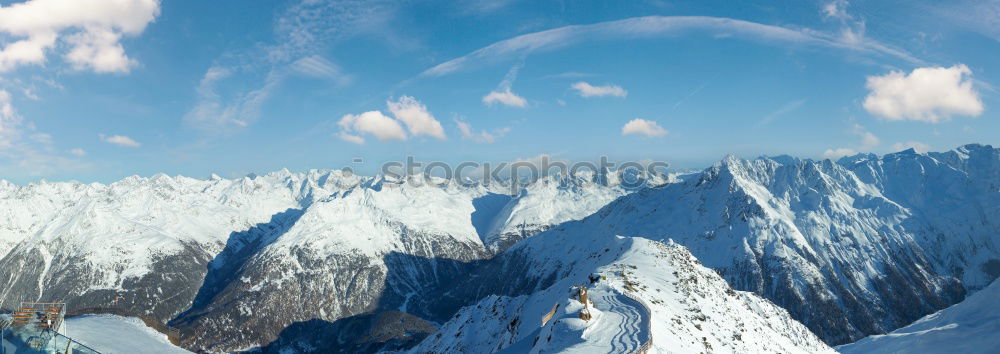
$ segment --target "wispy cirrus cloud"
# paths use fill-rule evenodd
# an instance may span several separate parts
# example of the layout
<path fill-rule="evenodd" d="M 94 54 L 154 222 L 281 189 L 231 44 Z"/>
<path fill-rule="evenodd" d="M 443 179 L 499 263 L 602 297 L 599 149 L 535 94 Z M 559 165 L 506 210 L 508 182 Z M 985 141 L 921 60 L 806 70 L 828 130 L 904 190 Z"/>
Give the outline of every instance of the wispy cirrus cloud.
<path fill-rule="evenodd" d="M 272 31 L 276 39 L 272 42 L 260 43 L 248 50 L 229 52 L 208 68 L 196 89 L 197 97 L 195 104 L 184 117 L 184 123 L 208 134 L 233 134 L 258 120 L 265 104 L 289 77 L 295 75 L 329 81 L 342 86 L 350 83 L 353 79 L 335 63 L 319 54 L 334 43 L 383 26 L 392 13 L 392 6 L 386 1 L 321 1 L 303 0 L 293 4 L 280 13 L 272 25 Z M 222 90 L 218 82 L 238 76 L 242 83 L 235 88 Z"/>
<path fill-rule="evenodd" d="M 490 131 L 483 130 L 477 131 L 473 128 L 471 124 L 459 118 L 455 118 L 455 122 L 461 134 L 463 139 L 472 141 L 481 144 L 491 144 L 495 142 L 497 138 L 503 137 L 505 135 L 511 130 L 507 127 Z"/>
<path fill-rule="evenodd" d="M 465 55 L 439 64 L 421 73 L 421 77 L 443 76 L 483 62 L 493 62 L 514 56 L 522 56 L 535 52 L 549 51 L 567 47 L 584 42 L 617 39 L 646 38 L 659 37 L 699 31 L 715 35 L 774 43 L 833 48 L 896 58 L 911 63 L 923 63 L 905 51 L 868 38 L 846 41 L 839 33 L 832 34 L 810 29 L 790 28 L 728 18 L 699 16 L 647 16 L 583 25 L 572 25 L 521 35 L 494 43 Z"/>
<path fill-rule="evenodd" d="M 345 85 L 351 82 L 352 78 L 350 75 L 344 73 L 338 65 L 327 59 L 318 55 L 313 55 L 302 58 L 291 63 L 290 67 L 295 73 L 309 77 L 330 80 L 339 85 Z"/>
<path fill-rule="evenodd" d="M 806 103 L 806 99 L 799 99 L 787 103 L 783 105 L 774 111 L 765 116 L 765 117 L 758 123 L 762 125 L 767 124 L 776 119 L 798 109 Z"/>

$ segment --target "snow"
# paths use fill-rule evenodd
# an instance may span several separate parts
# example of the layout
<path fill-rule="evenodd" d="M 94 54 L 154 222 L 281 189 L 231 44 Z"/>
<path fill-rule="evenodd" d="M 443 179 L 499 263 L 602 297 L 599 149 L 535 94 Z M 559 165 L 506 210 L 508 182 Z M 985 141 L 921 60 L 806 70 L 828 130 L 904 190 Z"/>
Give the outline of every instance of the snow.
<path fill-rule="evenodd" d="M 544 178 L 521 189 L 517 196 L 500 211 L 484 239 L 484 244 L 494 251 L 501 251 L 506 238 L 513 234 L 519 234 L 523 231 L 532 232 L 543 231 L 549 226 L 580 219 L 593 213 L 608 203 L 637 189 L 622 183 L 624 173 L 607 173 L 599 174 L 592 171 L 580 171 L 572 176 L 557 175 Z M 679 181 L 676 174 L 663 176 L 648 176 L 644 181 L 644 187 L 651 187 Z"/>
<path fill-rule="evenodd" d="M 888 331 L 954 300 L 941 294 L 963 287 L 971 292 L 984 288 L 995 277 L 987 266 L 1000 259 L 1000 187 L 1000 151 L 989 146 L 969 145 L 948 152 L 920 154 L 911 151 L 883 156 L 861 155 L 834 162 L 781 157 L 746 160 L 730 157 L 705 171 L 680 179 L 673 175 L 652 181 L 665 186 L 636 191 L 620 185 L 620 175 L 585 174 L 544 178 L 512 196 L 490 186 L 439 183 L 421 186 L 380 177 L 361 177 L 337 171 L 279 172 L 228 179 L 213 175 L 207 180 L 177 176 L 129 177 L 111 184 L 41 183 L 18 186 L 0 180 L 0 260 L 11 266 L 0 273 L 0 300 L 10 302 L 16 297 L 80 298 L 89 291 L 120 288 L 150 273 L 156 260 L 175 253 L 211 259 L 226 247 L 232 236 L 270 222 L 274 216 L 292 209 L 301 212 L 301 218 L 269 235 L 253 263 L 268 271 L 259 280 L 246 275 L 241 292 L 265 292 L 284 286 L 326 294 L 344 284 L 339 268 L 315 269 L 316 261 L 347 255 L 372 260 L 351 262 L 384 269 L 383 257 L 394 252 L 429 257 L 441 254 L 434 241 L 461 246 L 448 256 L 465 262 L 505 250 L 530 253 L 540 275 L 569 267 L 578 277 L 626 262 L 641 267 L 630 275 L 663 291 L 644 298 L 653 310 L 653 334 L 678 332 L 698 341 L 654 337 L 654 346 L 715 350 L 810 347 L 808 342 L 791 343 L 767 337 L 768 343 L 738 344 L 735 340 L 702 335 L 686 310 L 736 307 L 732 315 L 713 313 L 723 322 L 736 315 L 756 319 L 744 325 L 772 328 L 775 338 L 802 328 L 767 302 L 738 291 L 734 300 L 693 304 L 685 291 L 696 291 L 668 272 L 648 270 L 678 266 L 653 255 L 643 255 L 637 244 L 671 254 L 650 241 L 677 240 L 711 268 L 717 269 L 736 287 L 774 298 L 813 326 L 826 325 L 824 338 L 842 341 L 868 333 Z M 621 280 L 613 277 L 591 291 L 604 317 L 578 328 L 570 316 L 545 330 L 574 340 L 552 344 L 553 348 L 570 348 L 604 335 L 601 324 L 624 324 L 630 309 Z M 566 289 L 582 280 L 574 277 L 572 281 L 526 294 L 486 298 L 482 304 L 533 317 L 560 301 L 569 312 Z M 525 327 L 507 335 L 484 327 L 483 343 L 508 347 L 529 337 Z M 886 303 L 885 286 L 927 302 L 903 309 Z M 618 250 L 605 256 L 601 248 L 578 248 L 579 253 L 600 255 L 584 261 L 571 254 L 549 254 L 584 241 Z M 18 260 L 39 258 L 30 279 L 18 279 Z M 255 295 L 234 294 L 234 303 L 252 313 Z M 883 281 L 898 270 L 907 282 L 888 284 Z M 402 309 L 415 308 L 404 283 Z M 546 229 L 547 241 L 520 241 Z M 60 294 L 51 293 L 57 280 L 69 282 Z M 322 314 L 326 320 L 339 318 L 332 305 Z M 490 319 L 467 312 L 465 319 L 482 322 Z M 635 340 L 618 337 L 620 346 L 631 348 Z M 464 338 L 446 346 L 474 343 L 479 339 Z M 217 270 L 231 260 L 219 258 L 212 266 Z M 629 235 L 612 246 L 613 235 Z M 816 312 L 813 301 L 830 306 Z M 226 322 L 235 331 L 246 323 Z M 834 319 L 807 318 L 815 312 Z M 928 334 L 956 330 L 942 326 Z M 661 320 L 678 316 L 682 324 Z M 712 291 L 732 290 L 713 284 Z"/>
<path fill-rule="evenodd" d="M 485 349 L 513 353 L 536 352 L 633 352 L 652 339 L 652 352 L 709 352 L 729 353 L 758 352 L 820 353 L 833 351 L 781 308 L 750 293 L 733 291 L 715 272 L 702 266 L 683 246 L 634 237 L 620 237 L 587 233 L 583 222 L 560 225 L 561 232 L 547 232 L 526 240 L 506 251 L 497 262 L 504 265 L 522 258 L 529 264 L 522 274 L 504 274 L 504 278 L 533 277 L 546 278 L 551 275 L 558 278 L 552 285 L 529 294 L 517 296 L 490 296 L 471 306 L 466 307 L 411 352 L 477 352 Z M 593 317 L 589 322 L 578 317 L 582 304 L 570 297 L 572 286 L 588 285 Z M 544 325 L 538 320 L 555 305 L 559 305 L 555 315 Z M 597 272 L 606 278 L 591 284 L 587 277 Z"/>
<path fill-rule="evenodd" d="M 103 354 L 150 353 L 191 353 L 170 343 L 166 335 L 146 326 L 141 320 L 133 317 L 124 317 L 112 315 L 85 315 L 65 319 L 66 331 L 65 335 Z"/>
<path fill-rule="evenodd" d="M 972 295 L 965 300 L 948 308 L 927 316 L 905 327 L 896 330 L 888 334 L 871 336 L 854 343 L 835 348 L 842 353 L 996 353 L 1000 348 L 1000 283 L 996 279 L 990 286 Z"/>
<path fill-rule="evenodd" d="M 483 245 L 485 235 L 490 229 L 504 230 L 522 224 L 544 227 L 584 217 L 625 192 L 612 184 L 595 185 L 572 194 L 532 193 L 520 198 L 501 195 L 483 185 L 462 185 L 441 180 L 441 185 L 387 180 L 383 177 L 362 177 L 339 171 L 313 170 L 303 173 L 281 171 L 226 180 L 214 174 L 207 180 L 160 174 L 147 178 L 132 176 L 110 184 L 67 182 L 47 182 L 18 186 L 5 181 L 0 186 L 0 260 L 9 252 L 21 255 L 38 250 L 45 253 L 47 248 L 60 254 L 46 253 L 45 260 L 84 257 L 92 268 L 107 271 L 89 277 L 99 279 L 90 286 L 94 289 L 119 289 L 124 279 L 140 277 L 148 273 L 154 259 L 180 252 L 187 246 L 196 245 L 213 255 L 222 250 L 230 235 L 269 221 L 273 215 L 291 209 L 306 210 L 301 223 L 280 243 L 297 244 L 313 242 L 327 251 L 350 249 L 366 255 L 377 255 L 397 249 L 398 241 L 393 229 L 377 229 L 388 220 L 419 232 L 447 235 L 456 239 Z M 474 200 L 489 195 L 500 196 L 489 203 L 475 205 Z M 556 187 L 530 185 L 527 190 L 552 190 Z M 351 236 L 370 231 L 375 233 L 364 239 Z M 333 231 L 323 232 L 336 224 L 344 225 Z M 548 179 L 537 184 L 549 184 Z"/>

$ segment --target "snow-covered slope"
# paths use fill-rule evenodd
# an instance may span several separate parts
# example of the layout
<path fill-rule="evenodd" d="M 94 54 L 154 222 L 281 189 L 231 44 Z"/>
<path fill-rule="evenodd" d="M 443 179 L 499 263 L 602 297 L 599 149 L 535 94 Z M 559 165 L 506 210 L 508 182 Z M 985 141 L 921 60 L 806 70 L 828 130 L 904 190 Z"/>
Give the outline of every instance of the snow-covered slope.
<path fill-rule="evenodd" d="M 167 336 L 147 326 L 139 319 L 132 317 L 124 317 L 112 315 L 84 315 L 65 319 L 66 335 L 91 348 L 105 354 L 154 353 L 168 354 L 172 353 L 181 354 L 190 352 L 174 345 L 168 340 Z"/>
<path fill-rule="evenodd" d="M 970 145 L 946 154 L 918 154 L 911 151 L 866 159 L 860 158 L 840 162 L 774 158 L 743 160 L 730 157 L 691 179 L 623 196 L 584 220 L 585 232 L 601 235 L 631 235 L 660 240 L 666 235 L 685 246 L 706 265 L 719 271 L 735 289 L 755 292 L 779 304 L 830 344 L 846 343 L 869 334 L 884 333 L 963 299 L 966 287 L 974 291 L 999 274 L 992 265 L 1000 260 L 1000 213 L 996 180 L 982 180 L 997 173 L 998 150 L 988 146 Z"/>
<path fill-rule="evenodd" d="M 525 187 L 499 212 L 485 237 L 484 242 L 488 248 L 495 252 L 501 251 L 526 238 L 543 231 L 554 225 L 568 221 L 580 219 L 593 213 L 611 201 L 640 188 L 651 187 L 679 181 L 678 175 L 661 175 L 641 176 L 634 174 L 633 169 L 623 173 L 582 171 L 572 176 L 551 176 L 540 180 Z"/>
<path fill-rule="evenodd" d="M 957 304 L 933 314 L 927 316 L 905 327 L 896 330 L 886 335 L 873 335 L 854 343 L 837 347 L 838 352 L 847 353 L 996 353 L 1000 348 L 1000 306 L 1000 281 L 994 281 L 991 285 Z"/>
<path fill-rule="evenodd" d="M 569 223 L 559 226 L 560 232 L 543 233 L 516 245 L 493 261 L 490 271 L 474 277 L 459 287 L 494 284 L 497 295 L 491 295 L 463 309 L 411 352 L 499 352 L 522 353 L 557 352 L 634 352 L 651 341 L 652 352 L 787 352 L 806 353 L 833 352 L 821 340 L 777 306 L 751 293 L 734 291 L 713 271 L 702 266 L 683 246 L 631 237 L 601 236 L 585 232 L 586 224 Z M 574 286 L 587 286 L 591 305 L 589 322 L 579 317 L 583 305 L 571 296 Z M 591 276 L 597 272 L 604 278 L 591 283 Z M 553 316 L 545 323 L 543 317 L 555 307 Z"/>

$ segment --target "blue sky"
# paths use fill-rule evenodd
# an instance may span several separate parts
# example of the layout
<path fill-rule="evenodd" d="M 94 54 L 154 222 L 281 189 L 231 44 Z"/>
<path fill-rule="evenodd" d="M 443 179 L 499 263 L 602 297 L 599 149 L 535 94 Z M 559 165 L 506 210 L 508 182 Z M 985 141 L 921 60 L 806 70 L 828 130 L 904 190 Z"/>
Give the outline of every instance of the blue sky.
<path fill-rule="evenodd" d="M 915 2 L 911 1 L 572 1 L 204 1 L 0 0 L 0 178 L 23 184 L 42 179 L 110 182 L 129 175 L 178 174 L 204 178 L 211 173 L 229 177 L 255 172 L 349 167 L 353 158 L 364 158 L 360 171 L 374 174 L 380 162 L 414 157 L 426 161 L 508 161 L 549 155 L 556 159 L 664 160 L 679 168 L 704 168 L 729 153 L 744 157 L 784 154 L 823 159 L 861 152 L 887 153 L 906 148 L 945 150 L 971 142 L 998 144 L 1000 71 L 1000 1 Z"/>

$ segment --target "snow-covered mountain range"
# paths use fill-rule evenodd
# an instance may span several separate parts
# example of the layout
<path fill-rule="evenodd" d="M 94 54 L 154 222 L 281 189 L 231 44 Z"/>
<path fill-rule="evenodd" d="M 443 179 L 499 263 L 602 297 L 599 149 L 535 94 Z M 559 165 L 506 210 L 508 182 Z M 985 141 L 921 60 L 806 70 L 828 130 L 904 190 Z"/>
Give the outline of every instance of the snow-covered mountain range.
<path fill-rule="evenodd" d="M 131 177 L 112 184 L 43 183 L 21 186 L 0 182 L 0 308 L 13 308 L 18 301 L 39 299 L 66 300 L 71 308 L 122 307 L 150 315 L 184 329 L 185 346 L 215 350 L 244 349 L 266 344 L 293 322 L 318 319 L 331 321 L 371 311 L 402 308 L 429 318 L 449 316 L 407 306 L 409 297 L 468 271 L 470 261 L 488 258 L 516 228 L 518 239 L 528 237 L 555 224 L 584 217 L 628 190 L 606 176 L 591 174 L 548 177 L 524 188 L 516 195 L 502 194 L 503 188 L 443 181 L 429 184 L 353 175 L 339 171 L 312 171 L 302 174 L 281 171 L 270 174 L 233 179 L 211 178 L 207 180 L 159 175 L 149 178 Z M 668 179 L 656 176 L 651 183 L 663 183 Z"/>
<path fill-rule="evenodd" d="M 697 174 L 649 177 L 652 188 L 623 188 L 619 172 L 547 177 L 508 195 L 503 188 L 441 180 L 426 185 L 381 177 L 362 177 L 338 171 L 280 172 L 240 178 L 132 177 L 111 184 L 43 183 L 20 186 L 0 181 L 0 308 L 10 309 L 21 300 L 66 300 L 71 308 L 121 307 L 153 316 L 180 329 L 183 347 L 197 351 L 319 349 L 323 346 L 399 350 L 415 345 L 428 350 L 469 349 L 556 350 L 608 342 L 625 351 L 651 338 L 653 347 L 721 351 L 823 351 L 835 345 L 890 331 L 958 302 L 1000 276 L 1000 150 L 989 146 L 968 145 L 943 153 L 920 154 L 911 150 L 883 156 L 859 155 L 837 161 L 771 157 L 747 160 L 730 157 Z M 589 323 L 574 322 L 568 286 L 581 284 L 595 271 L 607 277 L 592 285 L 595 318 Z M 537 318 L 556 303 L 563 304 L 555 322 L 538 328 Z M 649 332 L 620 335 L 603 327 L 613 323 Z M 343 335 L 336 340 L 315 328 L 358 334 L 359 343 Z M 442 327 L 425 338 L 408 335 Z M 391 322 L 398 328 L 388 332 L 376 327 Z M 533 342 L 552 335 L 557 341 Z"/>

